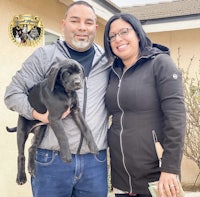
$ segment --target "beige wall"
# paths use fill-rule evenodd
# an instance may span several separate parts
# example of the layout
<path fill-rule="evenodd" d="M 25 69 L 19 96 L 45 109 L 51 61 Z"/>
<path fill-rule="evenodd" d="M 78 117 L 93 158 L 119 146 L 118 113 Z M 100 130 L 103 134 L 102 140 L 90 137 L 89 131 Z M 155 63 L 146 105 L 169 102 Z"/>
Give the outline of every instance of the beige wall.
<path fill-rule="evenodd" d="M 0 44 L 1 48 L 0 57 L 0 70 L 1 68 L 0 77 L 0 109 L 1 115 L 0 126 L 1 134 L 0 143 L 1 157 L 3 158 L 0 164 L 0 196 L 5 197 L 31 197 L 32 195 L 30 186 L 29 182 L 22 186 L 18 186 L 15 181 L 16 180 L 17 164 L 17 153 L 16 138 L 16 134 L 8 133 L 4 130 L 6 125 L 15 126 L 17 117 L 17 114 L 8 110 L 4 105 L 3 98 L 6 86 L 11 80 L 11 78 L 15 73 L 21 66 L 22 62 L 34 51 L 36 47 L 19 47 L 14 44 L 11 40 L 8 33 L 8 28 L 11 21 L 15 15 L 24 14 L 31 14 L 40 16 L 42 20 L 44 27 L 56 32 L 60 33 L 60 23 L 62 18 L 65 11 L 65 6 L 59 3 L 55 0 L 44 0 L 40 1 L 28 0 L 0 0 L 0 5 L 1 9 L 0 16 L 1 20 L 0 37 Z M 43 44 L 43 40 L 41 43 L 37 47 Z M 29 173 L 28 178 L 29 180 Z"/>
<path fill-rule="evenodd" d="M 0 0 L 0 6 L 1 10 L 0 15 L 1 20 L 0 37 L 0 44 L 1 48 L 0 57 L 0 113 L 1 111 L 0 126 L 1 135 L 0 142 L 1 157 L 0 168 L 0 197 L 30 197 L 32 196 L 29 182 L 22 186 L 18 186 L 15 181 L 17 168 L 17 157 L 16 134 L 7 133 L 5 129 L 6 125 L 16 126 L 17 114 L 8 110 L 5 106 L 3 100 L 5 89 L 11 80 L 11 78 L 20 67 L 23 61 L 38 47 L 43 45 L 43 40 L 37 47 L 19 47 L 14 44 L 9 37 L 8 30 L 9 25 L 14 15 L 25 14 L 31 14 L 40 16 L 42 20 L 44 27 L 57 33 L 62 34 L 60 26 L 61 26 L 61 20 L 65 11 L 66 6 L 57 0 L 44 0 L 40 1 L 30 0 Z M 182 31 L 159 33 L 149 34 L 150 38 L 155 42 L 169 46 L 173 58 L 177 62 L 177 49 L 181 47 L 181 67 L 188 65 L 190 59 L 194 54 L 196 63 L 200 58 L 200 45 L 199 41 L 200 29 L 195 30 Z M 184 162 L 183 169 L 183 181 L 188 182 L 194 181 L 194 174 L 197 173 L 197 169 L 193 162 L 187 161 Z M 96 39 L 97 43 L 103 44 L 103 33 L 104 27 L 100 22 Z M 26 147 L 29 147 L 30 141 L 29 139 Z"/>
<path fill-rule="evenodd" d="M 168 32 L 157 33 L 153 33 L 149 34 L 149 36 L 152 40 L 154 42 L 160 43 L 165 45 L 169 47 L 171 52 L 171 56 L 177 64 L 178 54 L 178 48 L 180 48 L 180 56 L 181 54 L 180 61 L 180 67 L 187 67 L 189 63 L 191 58 L 194 56 L 194 61 L 193 66 L 195 66 L 195 67 L 199 65 L 200 55 L 200 29 L 193 29 L 189 30 L 184 30 Z"/>
<path fill-rule="evenodd" d="M 0 0 L 0 9 L 1 7 L 0 16 L 1 20 L 0 37 L 0 45 L 1 49 L 0 54 L 0 110 L 1 113 L 0 117 L 0 129 L 1 133 L 0 144 L 0 152 L 2 159 L 0 163 L 0 197 L 31 197 L 32 195 L 31 191 L 30 182 L 29 182 L 22 186 L 18 186 L 15 181 L 16 180 L 17 164 L 17 156 L 16 133 L 8 133 L 5 129 L 6 125 L 11 126 L 15 126 L 17 119 L 17 113 L 12 112 L 5 107 L 3 100 L 5 89 L 11 80 L 11 78 L 21 66 L 22 62 L 38 47 L 43 45 L 43 40 L 35 47 L 19 47 L 13 43 L 9 36 L 8 31 L 9 25 L 11 21 L 15 15 L 23 14 L 27 14 L 38 15 L 41 19 L 45 28 L 52 31 L 57 33 L 62 34 L 61 29 L 61 21 L 66 9 L 66 5 L 62 4 L 57 0 L 44 0 L 40 1 L 30 0 Z M 102 44 L 102 34 L 104 27 L 100 24 L 99 24 L 96 42 Z M 27 143 L 26 147 L 26 154 L 28 148 L 30 144 L 31 135 Z M 29 180 L 29 175 L 27 172 L 28 178 Z"/>

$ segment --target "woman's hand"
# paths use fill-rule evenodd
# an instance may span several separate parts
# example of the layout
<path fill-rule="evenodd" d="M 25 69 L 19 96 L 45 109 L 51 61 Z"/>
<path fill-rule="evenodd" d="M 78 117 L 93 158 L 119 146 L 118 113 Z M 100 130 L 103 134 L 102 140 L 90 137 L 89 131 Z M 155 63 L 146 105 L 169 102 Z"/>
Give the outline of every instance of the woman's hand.
<path fill-rule="evenodd" d="M 162 172 L 161 173 L 158 186 L 159 196 L 162 197 L 166 196 L 167 197 L 176 197 L 179 192 L 178 178 L 179 177 L 175 174 L 170 173 Z"/>
<path fill-rule="evenodd" d="M 33 110 L 32 114 L 34 119 L 38 120 L 44 123 L 49 123 L 48 116 L 49 116 L 49 112 L 47 110 L 47 112 L 43 114 L 39 113 L 35 110 Z M 71 112 L 69 107 L 62 115 L 61 119 L 63 119 L 67 117 L 70 113 Z"/>

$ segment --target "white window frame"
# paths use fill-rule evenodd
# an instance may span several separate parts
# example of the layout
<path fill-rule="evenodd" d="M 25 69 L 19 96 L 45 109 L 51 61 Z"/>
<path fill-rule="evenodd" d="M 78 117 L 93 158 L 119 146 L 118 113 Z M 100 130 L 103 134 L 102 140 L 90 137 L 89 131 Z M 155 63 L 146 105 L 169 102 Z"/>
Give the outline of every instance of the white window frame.
<path fill-rule="evenodd" d="M 44 30 L 44 34 L 43 45 L 51 44 L 49 43 L 46 44 L 45 40 L 46 40 L 45 36 L 45 32 L 49 33 L 56 36 L 61 40 L 63 40 L 63 36 L 60 34 L 52 30 L 48 29 L 45 28 Z M 56 41 L 57 40 L 52 40 L 52 42 Z"/>

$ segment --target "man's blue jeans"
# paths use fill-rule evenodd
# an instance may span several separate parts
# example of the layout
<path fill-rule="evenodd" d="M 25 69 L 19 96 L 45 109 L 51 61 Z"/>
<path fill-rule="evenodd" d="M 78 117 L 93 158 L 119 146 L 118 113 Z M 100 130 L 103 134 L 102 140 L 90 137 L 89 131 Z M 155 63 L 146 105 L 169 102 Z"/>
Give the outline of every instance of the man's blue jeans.
<path fill-rule="evenodd" d="M 76 155 L 72 155 L 72 162 L 68 163 L 63 162 L 58 151 L 54 151 L 41 149 L 38 149 L 36 157 L 36 176 L 31 178 L 32 189 L 33 193 L 33 197 L 96 197 L 107 197 L 108 188 L 107 179 L 107 161 L 106 150 L 102 150 L 96 155 L 90 154 Z"/>

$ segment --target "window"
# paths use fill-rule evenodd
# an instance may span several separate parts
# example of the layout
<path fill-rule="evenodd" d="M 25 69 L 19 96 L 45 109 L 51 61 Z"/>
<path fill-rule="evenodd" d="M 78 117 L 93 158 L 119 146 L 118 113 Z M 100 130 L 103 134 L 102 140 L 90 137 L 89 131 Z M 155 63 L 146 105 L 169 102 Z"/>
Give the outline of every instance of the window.
<path fill-rule="evenodd" d="M 50 44 L 54 42 L 58 39 L 61 39 L 62 41 L 62 36 L 57 33 L 53 33 L 52 31 L 46 30 L 45 29 L 44 36 L 44 45 L 46 45 Z"/>

